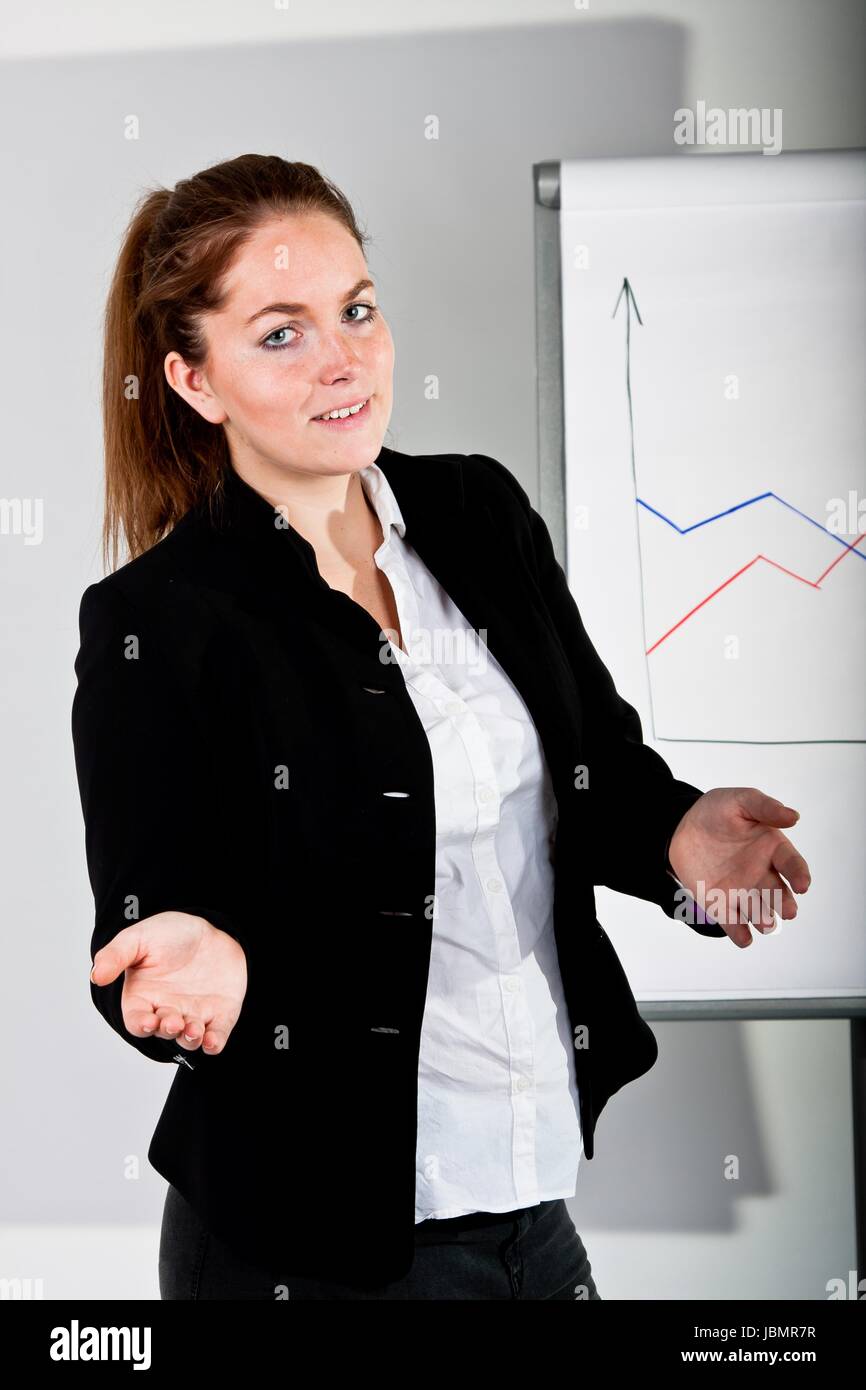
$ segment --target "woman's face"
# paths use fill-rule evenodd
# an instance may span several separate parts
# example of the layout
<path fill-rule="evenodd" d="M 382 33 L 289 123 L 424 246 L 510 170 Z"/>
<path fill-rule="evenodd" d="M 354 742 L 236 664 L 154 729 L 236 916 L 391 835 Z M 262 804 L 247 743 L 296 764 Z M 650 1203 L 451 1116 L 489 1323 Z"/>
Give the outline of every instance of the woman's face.
<path fill-rule="evenodd" d="M 226 279 L 226 306 L 203 321 L 209 356 L 202 372 L 187 367 L 176 352 L 167 355 L 164 366 L 169 383 L 211 423 L 224 424 L 234 465 L 249 474 L 279 468 L 318 474 L 344 474 L 369 465 L 379 454 L 392 411 L 393 339 L 380 309 L 363 254 L 351 234 L 333 218 L 318 212 L 275 219 L 258 229 L 240 251 Z M 317 415 L 366 402 L 360 413 L 334 423 L 321 423 Z"/>

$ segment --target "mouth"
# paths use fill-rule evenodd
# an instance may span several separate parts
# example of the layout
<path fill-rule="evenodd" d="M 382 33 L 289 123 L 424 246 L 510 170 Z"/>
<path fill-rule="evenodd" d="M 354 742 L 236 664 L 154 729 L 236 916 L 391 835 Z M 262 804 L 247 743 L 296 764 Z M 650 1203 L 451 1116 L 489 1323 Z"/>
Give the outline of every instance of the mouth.
<path fill-rule="evenodd" d="M 346 407 L 350 412 L 334 418 L 313 417 L 311 422 L 330 430 L 343 430 L 355 428 L 364 423 L 369 412 L 370 397 L 358 402 L 353 403 L 351 407 Z M 361 406 L 357 410 L 355 406 Z"/>

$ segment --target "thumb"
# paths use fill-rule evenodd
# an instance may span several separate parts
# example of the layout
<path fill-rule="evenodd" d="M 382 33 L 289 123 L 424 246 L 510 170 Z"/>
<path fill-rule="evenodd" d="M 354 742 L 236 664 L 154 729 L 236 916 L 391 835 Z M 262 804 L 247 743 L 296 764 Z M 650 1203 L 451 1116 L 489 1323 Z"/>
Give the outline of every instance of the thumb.
<path fill-rule="evenodd" d="M 141 955 L 139 924 L 135 924 L 123 929 L 108 943 L 96 953 L 90 975 L 91 980 L 95 985 L 104 986 L 113 982 L 125 970 L 136 963 Z"/>
<path fill-rule="evenodd" d="M 740 792 L 739 801 L 741 808 L 756 822 L 777 827 L 792 827 L 799 819 L 799 812 L 756 788 L 743 788 Z"/>

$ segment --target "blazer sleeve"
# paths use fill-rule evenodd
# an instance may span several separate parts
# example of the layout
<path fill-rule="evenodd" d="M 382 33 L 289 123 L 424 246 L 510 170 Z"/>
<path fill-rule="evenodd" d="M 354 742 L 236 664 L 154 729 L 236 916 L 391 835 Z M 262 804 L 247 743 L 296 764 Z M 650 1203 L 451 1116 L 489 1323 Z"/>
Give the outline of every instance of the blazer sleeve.
<path fill-rule="evenodd" d="M 562 566 L 558 563 L 547 526 L 512 473 L 496 460 L 478 454 L 517 495 L 528 520 L 539 585 L 580 690 L 588 787 L 574 794 L 587 797 L 585 818 L 594 883 L 658 904 L 669 917 L 675 918 L 684 894 L 670 868 L 666 853 L 681 817 L 704 794 L 698 787 L 676 778 L 663 758 L 643 741 L 641 721 L 635 708 L 618 693 L 612 678 L 588 636 Z M 688 924 L 701 935 L 724 937 L 726 931 L 697 912 L 700 921 Z"/>
<path fill-rule="evenodd" d="M 247 954 L 248 996 L 255 983 L 242 905 L 233 898 L 224 867 L 230 858 L 217 849 L 211 764 L 205 744 L 155 635 L 127 599 L 103 580 L 84 591 L 79 610 L 80 646 L 75 662 L 77 681 L 71 716 L 74 755 L 85 828 L 85 851 L 95 910 L 91 957 L 129 923 L 169 909 L 199 915 L 238 940 Z M 127 1042 L 153 1061 L 184 1061 L 187 1066 L 216 1065 L 224 1054 L 182 1049 L 175 1040 L 135 1037 L 125 1029 L 121 1008 L 124 974 L 107 987 L 90 983 L 92 1001 L 111 1027 Z"/>

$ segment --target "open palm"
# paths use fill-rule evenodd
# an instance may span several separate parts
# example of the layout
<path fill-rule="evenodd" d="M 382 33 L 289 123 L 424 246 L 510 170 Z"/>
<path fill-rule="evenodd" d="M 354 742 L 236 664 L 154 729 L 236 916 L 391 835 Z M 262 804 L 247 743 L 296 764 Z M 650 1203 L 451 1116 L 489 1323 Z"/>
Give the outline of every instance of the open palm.
<path fill-rule="evenodd" d="M 670 846 L 669 861 L 677 876 L 693 897 L 707 899 L 707 914 L 724 927 L 731 940 L 741 948 L 752 943 L 749 921 L 760 931 L 773 930 L 776 910 L 784 920 L 797 916 L 797 905 L 792 892 L 804 893 L 812 880 L 807 863 L 781 829 L 795 825 L 800 813 L 754 787 L 713 788 L 696 801 L 678 824 Z M 710 897 L 720 891 L 723 901 Z"/>
<path fill-rule="evenodd" d="M 190 1051 L 202 1046 L 207 1053 L 221 1052 L 238 1019 L 247 989 L 246 956 L 239 942 L 204 919 L 187 913 L 170 911 L 154 915 L 125 927 L 95 955 L 91 978 L 96 986 L 108 985 L 125 971 L 121 1002 L 124 1025 L 133 1036 L 176 1039 L 179 1045 Z"/>

